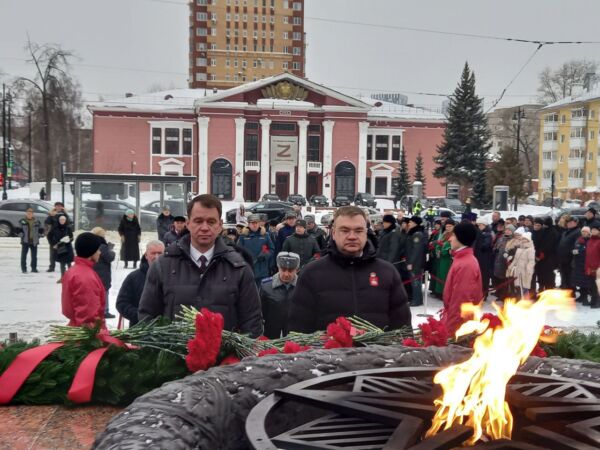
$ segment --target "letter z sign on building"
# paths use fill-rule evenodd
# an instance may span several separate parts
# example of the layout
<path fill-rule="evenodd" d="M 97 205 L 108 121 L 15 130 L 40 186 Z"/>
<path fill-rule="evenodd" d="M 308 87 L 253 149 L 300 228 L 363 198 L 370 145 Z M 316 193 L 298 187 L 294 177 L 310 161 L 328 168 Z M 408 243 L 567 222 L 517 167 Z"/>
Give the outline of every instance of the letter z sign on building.
<path fill-rule="evenodd" d="M 298 137 L 294 136 L 271 136 L 271 164 L 286 165 L 297 165 L 298 151 Z"/>

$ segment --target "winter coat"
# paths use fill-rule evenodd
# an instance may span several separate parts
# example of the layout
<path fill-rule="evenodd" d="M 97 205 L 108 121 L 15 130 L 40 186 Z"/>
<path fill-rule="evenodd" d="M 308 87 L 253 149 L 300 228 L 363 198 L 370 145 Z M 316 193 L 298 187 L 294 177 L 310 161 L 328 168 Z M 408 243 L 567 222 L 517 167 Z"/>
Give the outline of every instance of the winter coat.
<path fill-rule="evenodd" d="M 99 248 L 100 252 L 100 257 L 98 261 L 94 266 L 94 269 L 100 278 L 104 286 L 107 291 L 111 288 L 111 264 L 115 258 L 115 253 L 109 246 L 104 238 L 100 238 L 102 239 L 102 243 Z"/>
<path fill-rule="evenodd" d="M 490 227 L 486 226 L 483 231 L 478 230 L 477 237 L 474 246 L 474 254 L 478 262 L 483 279 L 489 279 L 493 271 L 493 263 L 494 259 L 492 243 L 493 238 Z"/>
<path fill-rule="evenodd" d="M 544 226 L 544 237 L 539 250 L 543 253 L 543 259 L 547 260 L 547 265 L 551 267 L 550 270 L 553 270 L 557 268 L 559 264 L 558 255 L 558 245 L 561 238 L 561 234 L 556 226 Z"/>
<path fill-rule="evenodd" d="M 569 229 L 565 229 L 562 235 L 558 245 L 558 256 L 560 265 L 570 265 L 573 257 L 572 251 L 578 238 L 581 236 L 580 229 L 576 227 Z"/>
<path fill-rule="evenodd" d="M 436 271 L 434 274 L 439 280 L 434 280 L 433 292 L 440 295 L 443 293 L 446 279 L 452 263 L 451 246 L 449 239 L 451 235 L 450 233 L 444 233 L 441 240 L 436 241 L 434 246 L 437 260 Z"/>
<path fill-rule="evenodd" d="M 162 212 L 156 220 L 158 239 L 164 242 L 163 239 L 166 233 L 170 231 L 172 226 L 174 222 L 174 217 L 171 215 L 165 216 Z"/>
<path fill-rule="evenodd" d="M 417 226 L 408 231 L 408 234 L 406 242 L 406 264 L 412 266 L 411 272 L 414 274 L 421 274 L 424 268 L 427 244 L 427 240 L 424 234 L 424 230 L 422 226 Z"/>
<path fill-rule="evenodd" d="M 74 252 L 72 243 L 73 241 L 73 233 L 70 227 L 66 224 L 64 225 L 58 224 L 52 227 L 48 236 L 48 240 L 55 253 L 55 258 L 58 263 L 69 264 L 73 262 L 74 258 Z M 66 243 L 61 241 L 66 237 L 70 238 L 68 243 Z"/>
<path fill-rule="evenodd" d="M 443 297 L 444 304 L 443 319 L 447 329 L 453 336 L 463 322 L 461 315 L 461 303 L 472 303 L 479 304 L 483 297 L 481 275 L 478 262 L 474 255 L 473 248 L 463 248 L 463 249 L 453 253 L 453 262 L 447 277 L 444 288 Z"/>
<path fill-rule="evenodd" d="M 277 234 L 277 238 L 275 243 L 276 253 L 277 254 L 281 251 L 284 243 L 286 239 L 290 236 L 295 233 L 295 227 L 291 226 L 289 226 L 286 224 L 279 230 Z"/>
<path fill-rule="evenodd" d="M 305 233 L 301 235 L 295 233 L 288 237 L 283 244 L 282 250 L 284 251 L 297 253 L 300 257 L 300 268 L 302 268 L 315 257 L 320 255 L 320 249 L 315 239 L 311 236 Z"/>
<path fill-rule="evenodd" d="M 105 289 L 100 279 L 97 274 L 93 269 L 94 262 L 88 259 L 79 257 L 75 257 L 75 265 L 66 271 L 62 278 L 62 292 L 61 296 L 62 312 L 69 320 L 68 326 L 93 325 L 96 320 L 104 321 L 105 301 Z"/>
<path fill-rule="evenodd" d="M 121 259 L 124 261 L 138 261 L 140 258 L 139 244 L 141 236 L 141 228 L 138 220 L 136 216 L 134 216 L 133 220 L 130 220 L 124 215 L 118 227 L 118 232 L 122 239 L 121 254 Z"/>
<path fill-rule="evenodd" d="M 506 251 L 506 246 L 509 241 L 514 240 L 513 238 L 508 238 L 502 234 L 496 241 L 493 249 L 494 257 L 493 276 L 498 279 L 506 279 L 506 272 L 509 262 L 507 259 L 508 254 Z"/>
<path fill-rule="evenodd" d="M 383 230 L 379 239 L 379 246 L 376 252 L 376 256 L 397 266 L 400 260 L 399 255 L 399 251 L 400 239 L 395 229 L 395 225 Z"/>
<path fill-rule="evenodd" d="M 172 320 L 181 312 L 181 305 L 189 305 L 200 309 L 205 307 L 224 316 L 224 329 L 238 331 L 256 337 L 262 333 L 262 317 L 257 289 L 252 271 L 240 254 L 223 242 L 222 238 L 218 237 L 215 242 L 213 255 L 203 275 L 190 254 L 190 234 L 168 246 L 164 254 L 157 259 L 149 268 L 143 293 L 140 302 L 138 316 L 140 320 L 151 319 L 162 315 Z"/>
<path fill-rule="evenodd" d="M 288 320 L 290 305 L 290 299 L 295 288 L 297 279 L 295 279 L 287 286 L 280 281 L 279 274 L 275 274 L 274 276 L 263 280 L 260 289 L 260 295 L 263 319 L 264 319 L 264 330 L 263 334 L 270 339 L 275 339 L 288 335 Z"/>
<path fill-rule="evenodd" d="M 596 236 L 592 235 L 589 240 L 587 244 L 586 250 L 585 267 L 585 274 L 589 276 L 595 277 L 597 269 L 600 268 L 600 236 Z"/>
<path fill-rule="evenodd" d="M 289 330 L 307 333 L 323 330 L 340 316 L 350 317 L 355 315 L 381 328 L 394 329 L 411 326 L 411 315 L 407 300 L 407 295 L 397 271 L 389 262 L 376 258 L 373 246 L 368 241 L 360 257 L 349 257 L 340 253 L 332 240 L 326 255 L 306 266 L 301 273 L 291 299 L 289 322 Z"/>
<path fill-rule="evenodd" d="M 315 239 L 321 251 L 326 247 L 327 243 L 327 236 L 324 230 L 323 230 L 317 226 L 315 226 L 312 230 L 306 229 L 307 234 Z"/>
<path fill-rule="evenodd" d="M 30 229 L 29 224 L 27 219 L 25 218 L 20 219 L 19 224 L 21 228 L 18 233 L 21 235 L 21 244 L 31 245 L 38 246 L 40 237 L 44 235 L 44 229 L 40 221 L 34 217 L 32 220 L 31 233 L 30 237 Z"/>
<path fill-rule="evenodd" d="M 179 235 L 174 229 L 167 232 L 163 235 L 162 240 L 166 247 L 167 246 L 175 242 L 187 234 L 189 234 L 189 231 L 185 227 Z"/>
<path fill-rule="evenodd" d="M 270 276 L 270 266 L 269 268 L 270 259 L 274 252 L 274 246 L 264 228 L 260 227 L 256 232 L 251 232 L 248 228 L 244 229 L 238 240 L 237 245 L 247 251 L 251 256 L 253 270 L 255 279 L 262 279 Z"/>
<path fill-rule="evenodd" d="M 132 326 L 138 323 L 138 308 L 144 287 L 149 266 L 146 256 L 142 256 L 139 268 L 128 274 L 122 284 L 117 297 L 116 304 L 117 311 L 129 321 L 129 325 Z"/>
<path fill-rule="evenodd" d="M 585 238 L 581 235 L 576 242 L 573 251 L 573 268 L 572 279 L 575 286 L 586 289 L 591 287 L 591 282 L 590 277 L 586 276 L 585 267 L 587 245 L 589 241 L 589 238 Z"/>
<path fill-rule="evenodd" d="M 532 242 L 529 239 L 522 238 L 514 240 L 518 242 L 516 247 L 516 251 L 513 259 L 509 265 L 507 271 L 507 278 L 514 278 L 515 287 L 524 289 L 528 289 L 530 288 L 535 266 L 535 250 Z"/>

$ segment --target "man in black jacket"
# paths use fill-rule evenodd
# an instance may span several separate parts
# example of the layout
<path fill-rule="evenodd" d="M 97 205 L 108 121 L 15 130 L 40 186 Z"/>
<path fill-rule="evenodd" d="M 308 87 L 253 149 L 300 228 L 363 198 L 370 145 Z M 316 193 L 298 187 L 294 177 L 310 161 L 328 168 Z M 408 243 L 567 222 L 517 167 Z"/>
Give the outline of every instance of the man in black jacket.
<path fill-rule="evenodd" d="M 141 260 L 140 267 L 129 274 L 125 279 L 119 291 L 116 303 L 116 307 L 120 314 L 128 320 L 130 327 L 138 323 L 138 308 L 144 287 L 149 266 L 164 253 L 165 247 L 161 240 L 155 240 L 149 242 L 146 246 L 146 250 Z"/>
<path fill-rule="evenodd" d="M 320 255 L 320 249 L 314 237 L 308 234 L 306 230 L 307 225 L 305 220 L 300 219 L 296 221 L 295 229 L 295 233 L 288 237 L 284 242 L 282 247 L 282 251 L 297 253 L 300 257 L 300 267 L 301 269 L 309 262 Z"/>
<path fill-rule="evenodd" d="M 558 247 L 559 268 L 561 279 L 561 289 L 574 289 L 572 281 L 572 269 L 571 265 L 573 256 L 572 251 L 574 248 L 576 240 L 580 237 L 581 233 L 578 227 L 578 219 L 571 216 L 567 216 L 565 222 L 566 228 L 563 232 Z"/>
<path fill-rule="evenodd" d="M 319 330 L 325 330 L 328 324 L 335 321 L 338 316 L 357 316 L 368 321 L 381 328 L 394 329 L 411 326 L 411 316 L 406 294 L 398 273 L 392 264 L 375 257 L 375 250 L 367 237 L 367 218 L 362 209 L 353 206 L 339 207 L 335 212 L 330 245 L 326 255 L 306 266 L 300 275 L 291 300 L 289 323 L 290 331 L 309 333 Z"/>
<path fill-rule="evenodd" d="M 171 214 L 169 207 L 165 206 L 161 214 L 157 217 L 156 222 L 157 232 L 159 240 L 164 242 L 164 238 L 165 234 L 169 232 L 174 222 L 174 218 Z"/>
<path fill-rule="evenodd" d="M 260 294 L 263 318 L 264 318 L 264 335 L 270 339 L 277 339 L 288 334 L 289 301 L 297 282 L 297 274 L 300 263 L 300 256 L 292 252 L 280 252 L 276 259 L 278 268 L 278 273 L 271 277 L 263 279 L 260 289 Z"/>
<path fill-rule="evenodd" d="M 427 238 L 424 233 L 424 229 L 422 225 L 422 218 L 418 216 L 412 216 L 408 223 L 408 233 L 406 244 L 406 260 L 407 268 L 410 274 L 412 293 L 411 306 L 421 306 L 423 302 L 422 280 L 426 254 L 427 242 Z"/>
<path fill-rule="evenodd" d="M 180 312 L 182 305 L 194 306 L 199 310 L 203 307 L 223 315 L 225 329 L 246 333 L 253 337 L 259 337 L 263 328 L 259 297 L 252 270 L 236 250 L 225 244 L 220 236 L 222 229 L 222 205 L 219 199 L 212 195 L 202 194 L 190 201 L 187 208 L 188 219 L 187 226 L 189 233 L 174 243 L 168 246 L 164 254 L 149 268 L 139 308 L 138 315 L 140 320 L 151 319 L 161 315 L 173 320 Z"/>

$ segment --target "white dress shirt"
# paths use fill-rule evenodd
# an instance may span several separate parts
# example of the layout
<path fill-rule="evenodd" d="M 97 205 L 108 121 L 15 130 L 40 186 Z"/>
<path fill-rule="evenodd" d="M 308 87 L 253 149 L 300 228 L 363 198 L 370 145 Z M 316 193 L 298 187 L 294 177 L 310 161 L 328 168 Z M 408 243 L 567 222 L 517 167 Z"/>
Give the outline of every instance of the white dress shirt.
<path fill-rule="evenodd" d="M 208 250 L 207 251 L 203 253 L 198 250 L 191 244 L 190 245 L 190 254 L 193 260 L 198 267 L 201 267 L 200 257 L 203 256 L 206 258 L 206 266 L 208 266 L 214 254 L 214 245 Z"/>

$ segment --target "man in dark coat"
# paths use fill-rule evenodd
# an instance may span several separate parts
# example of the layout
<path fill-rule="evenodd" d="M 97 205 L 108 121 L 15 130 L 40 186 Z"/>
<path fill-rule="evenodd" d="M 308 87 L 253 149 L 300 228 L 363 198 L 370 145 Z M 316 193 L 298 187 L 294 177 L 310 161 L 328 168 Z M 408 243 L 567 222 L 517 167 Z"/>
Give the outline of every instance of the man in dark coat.
<path fill-rule="evenodd" d="M 150 319 L 160 316 L 165 316 L 172 320 L 180 313 L 182 305 L 189 305 L 199 309 L 204 307 L 223 316 L 225 329 L 248 334 L 253 337 L 258 337 L 263 329 L 260 303 L 252 269 L 248 266 L 240 254 L 224 243 L 220 235 L 223 227 L 222 214 L 222 205 L 219 199 L 212 195 L 202 194 L 190 201 L 187 208 L 188 218 L 187 226 L 189 233 L 176 242 L 168 246 L 163 256 L 150 266 L 139 307 L 138 316 L 140 320 Z"/>
<path fill-rule="evenodd" d="M 570 216 L 565 219 L 566 228 L 563 232 L 558 247 L 559 268 L 561 277 L 561 289 L 574 289 L 574 286 L 572 282 L 572 269 L 571 265 L 573 256 L 572 251 L 578 238 L 581 236 L 577 218 Z"/>
<path fill-rule="evenodd" d="M 139 268 L 127 275 L 119 291 L 116 302 L 116 307 L 120 314 L 128 320 L 130 327 L 138 323 L 138 309 L 145 283 L 148 270 L 150 266 L 158 257 L 164 253 L 165 247 L 161 241 L 154 240 L 149 242 L 146 246 L 146 250 L 141 260 Z"/>
<path fill-rule="evenodd" d="M 379 245 L 376 254 L 377 257 L 385 260 L 393 264 L 396 268 L 399 263 L 399 250 L 400 240 L 398 235 L 396 232 L 396 218 L 392 215 L 388 214 L 383 216 L 383 228 L 379 240 Z"/>
<path fill-rule="evenodd" d="M 182 216 L 175 216 L 174 219 L 172 228 L 163 235 L 161 241 L 167 246 L 175 242 L 188 233 L 186 226 L 186 218 Z"/>
<path fill-rule="evenodd" d="M 481 274 L 483 298 L 484 302 L 487 297 L 490 285 L 490 281 L 492 276 L 494 260 L 493 247 L 493 239 L 491 229 L 487 224 L 487 218 L 479 217 L 476 221 L 478 229 L 477 235 L 474 246 L 474 255 L 478 262 Z"/>
<path fill-rule="evenodd" d="M 289 330 L 307 333 L 323 330 L 340 316 L 357 316 L 385 329 L 395 329 L 411 326 L 411 315 L 405 291 L 397 271 L 392 264 L 375 257 L 375 251 L 367 238 L 367 218 L 363 210 L 354 206 L 339 207 L 335 212 L 330 246 L 327 254 L 304 268 L 300 275 L 291 300 L 289 323 Z"/>
<path fill-rule="evenodd" d="M 296 221 L 295 233 L 287 238 L 283 244 L 282 251 L 297 253 L 300 257 L 300 267 L 301 269 L 309 262 L 320 255 L 320 249 L 315 239 L 306 232 L 306 221 L 300 219 Z"/>
<path fill-rule="evenodd" d="M 128 261 L 133 261 L 133 268 L 137 268 L 137 263 L 140 258 L 139 245 L 141 238 L 141 229 L 139 221 L 133 210 L 128 209 L 119 224 L 118 231 L 121 238 L 121 258 L 124 262 L 124 267 L 128 268 Z"/>
<path fill-rule="evenodd" d="M 316 241 L 321 251 L 326 247 L 327 235 L 324 230 L 323 230 L 316 224 L 314 215 L 305 215 L 305 219 L 307 226 L 306 230 L 308 235 L 312 236 Z"/>
<path fill-rule="evenodd" d="M 597 219 L 597 212 L 595 208 L 591 207 L 585 212 L 585 217 L 582 221 L 581 226 L 586 226 L 591 227 Z"/>
<path fill-rule="evenodd" d="M 275 245 L 276 254 L 277 253 L 282 250 L 285 240 L 295 232 L 295 227 L 297 216 L 295 212 L 288 212 L 285 216 L 284 221 L 284 225 L 278 230 Z"/>
<path fill-rule="evenodd" d="M 422 224 L 422 218 L 418 216 L 412 216 L 408 223 L 408 233 L 406 244 L 406 257 L 407 269 L 410 273 L 410 277 L 412 290 L 412 295 L 411 306 L 421 306 L 423 303 L 423 298 L 422 285 L 427 245 L 427 241 Z"/>
<path fill-rule="evenodd" d="M 169 207 L 165 206 L 161 214 L 157 217 L 156 222 L 157 229 L 158 239 L 164 242 L 164 237 L 166 233 L 170 231 L 174 221 L 174 217 L 171 215 Z"/>
<path fill-rule="evenodd" d="M 263 279 L 260 289 L 260 294 L 263 318 L 264 320 L 264 335 L 270 339 L 277 339 L 288 334 L 288 325 L 289 307 L 290 299 L 296 285 L 297 279 L 297 274 L 300 263 L 300 258 L 298 254 L 287 252 L 280 252 L 276 259 L 278 268 L 278 272 L 275 276 Z"/>
<path fill-rule="evenodd" d="M 99 249 L 100 255 L 98 261 L 94 264 L 93 268 L 100 278 L 105 289 L 106 298 L 105 305 L 105 318 L 114 318 L 115 316 L 109 312 L 109 292 L 112 280 L 111 264 L 115 258 L 115 252 L 113 251 L 114 245 L 113 243 L 108 243 L 105 238 L 106 234 L 105 230 L 100 227 L 94 227 L 91 232 L 96 235 L 101 239 L 101 244 Z"/>
<path fill-rule="evenodd" d="M 541 233 L 541 237 L 534 240 L 534 244 L 536 252 L 536 263 L 535 272 L 537 280 L 539 284 L 539 291 L 556 288 L 556 281 L 555 270 L 558 266 L 558 260 L 557 251 L 561 236 L 559 231 L 554 225 L 550 216 L 543 219 L 536 219 L 534 225 L 534 231 L 538 228 L 538 233 Z"/>

